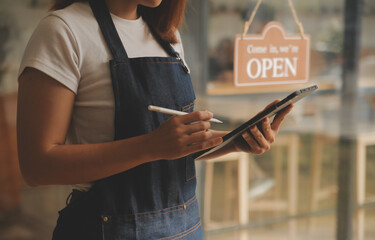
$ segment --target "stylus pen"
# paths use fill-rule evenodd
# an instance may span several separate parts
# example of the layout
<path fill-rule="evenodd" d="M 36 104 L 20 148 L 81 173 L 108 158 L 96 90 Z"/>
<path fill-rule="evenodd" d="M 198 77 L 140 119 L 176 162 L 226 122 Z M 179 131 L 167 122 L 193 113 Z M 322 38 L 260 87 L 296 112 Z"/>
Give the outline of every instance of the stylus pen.
<path fill-rule="evenodd" d="M 148 106 L 148 110 L 172 115 L 185 115 L 189 113 L 185 112 L 169 109 L 161 107 L 150 105 Z M 208 122 L 219 123 L 224 123 L 218 119 L 212 118 L 208 120 L 210 121 Z"/>

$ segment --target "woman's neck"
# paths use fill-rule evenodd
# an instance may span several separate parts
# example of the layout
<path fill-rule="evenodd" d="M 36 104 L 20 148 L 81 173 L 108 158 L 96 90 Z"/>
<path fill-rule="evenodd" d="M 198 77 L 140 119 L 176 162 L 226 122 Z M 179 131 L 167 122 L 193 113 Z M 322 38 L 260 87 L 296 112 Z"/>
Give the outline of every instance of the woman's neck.
<path fill-rule="evenodd" d="M 106 0 L 106 3 L 108 8 L 111 13 L 121 18 L 127 19 L 130 20 L 134 20 L 138 18 L 137 9 L 138 4 L 136 0 Z"/>

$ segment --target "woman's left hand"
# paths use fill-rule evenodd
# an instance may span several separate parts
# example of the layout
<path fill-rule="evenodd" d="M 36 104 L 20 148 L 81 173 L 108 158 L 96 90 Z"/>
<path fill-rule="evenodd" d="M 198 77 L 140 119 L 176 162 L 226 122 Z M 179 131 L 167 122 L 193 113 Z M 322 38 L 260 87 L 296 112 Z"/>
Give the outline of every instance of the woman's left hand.
<path fill-rule="evenodd" d="M 255 154 L 262 154 L 270 149 L 271 145 L 275 140 L 277 134 L 279 130 L 281 124 L 285 117 L 292 109 L 294 105 L 291 105 L 286 108 L 278 113 L 276 115 L 271 123 L 269 117 L 265 118 L 258 126 L 262 126 L 260 130 L 256 125 L 249 130 L 244 132 L 241 137 L 236 138 L 234 142 L 235 147 L 236 151 L 242 151 Z M 268 105 L 266 108 L 280 101 L 281 100 L 276 100 Z"/>

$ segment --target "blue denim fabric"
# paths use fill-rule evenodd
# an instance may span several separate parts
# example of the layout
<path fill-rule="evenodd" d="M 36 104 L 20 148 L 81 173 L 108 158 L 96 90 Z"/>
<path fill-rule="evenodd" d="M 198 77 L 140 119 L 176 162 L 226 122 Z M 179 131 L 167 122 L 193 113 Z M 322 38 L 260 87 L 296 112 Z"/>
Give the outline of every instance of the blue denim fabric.
<path fill-rule="evenodd" d="M 171 207 L 152 211 L 126 215 L 110 215 L 104 216 L 110 219 L 106 222 L 103 222 L 103 238 L 106 239 L 200 239 L 191 237 L 196 235 L 195 231 L 199 231 L 200 223 L 198 213 L 196 210 L 198 207 L 196 198 L 194 197 L 185 203 Z"/>
<path fill-rule="evenodd" d="M 173 160 L 161 160 L 141 165 L 129 170 L 104 179 L 98 180 L 91 189 L 83 198 L 60 211 L 60 215 L 53 236 L 53 240 L 68 239 L 108 239 L 112 240 L 131 239 L 199 239 L 203 238 L 195 192 L 196 185 L 194 160 L 190 155 L 184 158 Z M 90 0 L 90 5 L 114 59 L 109 62 L 115 100 L 115 140 L 123 139 L 149 133 L 171 116 L 149 111 L 147 107 L 149 104 L 189 112 L 193 111 L 195 96 L 190 77 L 181 60 L 170 44 L 164 41 L 151 29 L 156 39 L 171 57 L 146 57 L 129 59 L 115 28 L 104 0 Z"/>

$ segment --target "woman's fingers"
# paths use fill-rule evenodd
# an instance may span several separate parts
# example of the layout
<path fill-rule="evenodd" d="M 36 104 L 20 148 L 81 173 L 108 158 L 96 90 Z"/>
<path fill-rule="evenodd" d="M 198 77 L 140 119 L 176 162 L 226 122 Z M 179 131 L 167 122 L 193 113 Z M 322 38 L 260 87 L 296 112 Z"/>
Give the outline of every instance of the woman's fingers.
<path fill-rule="evenodd" d="M 187 149 L 189 153 L 192 153 L 200 151 L 214 147 L 222 143 L 223 141 L 224 140 L 220 137 L 214 137 L 216 138 L 212 138 L 206 141 L 201 142 L 189 145 Z"/>
<path fill-rule="evenodd" d="M 271 128 L 270 120 L 267 116 L 262 122 L 262 131 L 264 136 L 267 140 L 269 143 L 273 143 L 275 139 L 275 135 L 273 130 Z"/>
<path fill-rule="evenodd" d="M 208 130 L 207 131 L 203 131 L 197 132 L 194 133 L 189 136 L 187 141 L 187 145 L 189 145 L 202 142 L 209 140 L 213 137 L 212 131 Z"/>
<path fill-rule="evenodd" d="M 156 156 L 161 159 L 177 159 L 192 153 L 216 146 L 222 142 L 222 135 L 213 132 L 209 130 L 211 124 L 207 121 L 214 116 L 213 114 L 207 111 L 199 111 L 180 116 L 172 116 L 150 133 L 150 142 Z"/>
<path fill-rule="evenodd" d="M 201 121 L 196 123 L 190 124 L 185 126 L 185 133 L 187 134 L 191 134 L 197 132 L 204 131 L 208 130 L 211 126 L 210 122 L 206 121 Z"/>
<path fill-rule="evenodd" d="M 257 142 L 250 133 L 251 132 L 246 131 L 242 133 L 242 138 L 246 141 L 247 145 L 247 147 L 249 150 L 249 152 L 259 151 L 260 149 L 260 147 Z"/>
<path fill-rule="evenodd" d="M 275 100 L 266 106 L 264 109 L 266 109 L 271 106 L 279 102 L 280 102 L 279 98 L 278 100 Z"/>
<path fill-rule="evenodd" d="M 278 113 L 276 115 L 271 125 L 272 130 L 276 132 L 277 133 L 279 129 L 282 122 L 287 114 L 292 110 L 293 106 L 293 104 L 289 105 L 289 106 Z"/>
<path fill-rule="evenodd" d="M 246 141 L 247 145 L 248 151 L 255 154 L 261 154 L 270 149 L 270 143 L 265 137 L 259 129 L 255 126 L 256 127 L 252 127 L 249 131 L 242 132 L 242 138 Z M 240 149 L 245 150 L 245 151 L 247 150 L 240 146 Z"/>
<path fill-rule="evenodd" d="M 175 117 L 179 119 L 180 119 L 182 123 L 187 124 L 188 124 L 201 121 L 207 121 L 213 117 L 213 115 L 211 112 L 207 111 L 197 111 L 184 115 Z"/>
<path fill-rule="evenodd" d="M 279 130 L 281 124 L 286 115 L 290 112 L 293 107 L 293 104 L 290 105 L 283 110 L 276 114 L 272 124 L 270 120 L 267 116 L 259 125 L 253 127 L 248 131 L 243 132 L 242 137 L 246 142 L 248 146 L 244 146 L 244 142 L 238 141 L 236 143 L 236 148 L 241 150 L 250 152 L 256 154 L 261 154 L 270 149 L 271 144 L 275 141 L 275 137 Z M 267 105 L 265 109 L 268 108 L 277 103 L 281 100 L 276 100 Z"/>
<path fill-rule="evenodd" d="M 263 150 L 268 151 L 270 149 L 270 145 L 268 141 L 266 139 L 262 133 L 258 128 L 259 127 L 255 126 L 251 128 L 250 131 L 252 135 L 258 144 L 260 148 L 265 149 Z"/>

